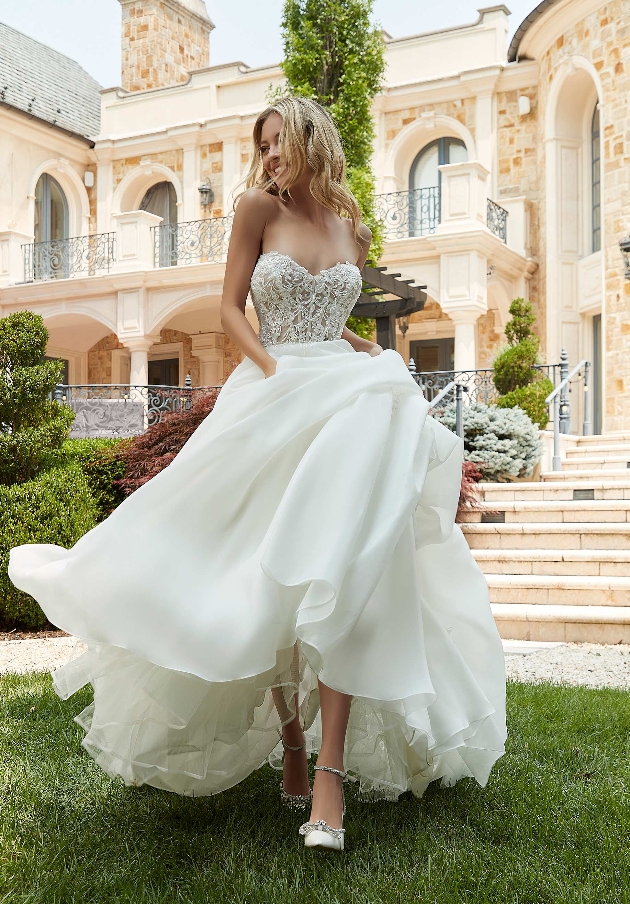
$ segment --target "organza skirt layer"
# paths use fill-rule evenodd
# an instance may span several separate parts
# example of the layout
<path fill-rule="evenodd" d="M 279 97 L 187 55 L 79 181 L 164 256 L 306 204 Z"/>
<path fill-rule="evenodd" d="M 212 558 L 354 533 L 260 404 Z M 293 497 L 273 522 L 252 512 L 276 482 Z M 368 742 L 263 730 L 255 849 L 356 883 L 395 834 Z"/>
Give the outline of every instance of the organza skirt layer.
<path fill-rule="evenodd" d="M 277 374 L 268 379 L 246 358 L 226 381 L 213 410 L 169 467 L 130 497 L 69 551 L 48 544 L 14 548 L 9 573 L 16 586 L 35 596 L 53 623 L 88 642 L 88 652 L 54 674 L 55 688 L 64 699 L 88 682 L 94 686 L 94 703 L 77 718 L 87 733 L 83 744 L 107 774 L 185 794 L 209 795 L 233 786 L 266 761 L 280 759 L 278 728 L 293 716 L 293 696 L 297 691 L 310 749 L 319 749 L 317 676 L 330 687 L 353 696 L 347 738 L 345 768 L 359 777 L 361 792 L 392 799 L 410 788 L 417 796 L 436 778 L 448 784 L 470 775 L 483 785 L 505 742 L 505 679 L 502 646 L 490 612 L 486 583 L 454 522 L 461 474 L 462 441 L 427 415 L 428 404 L 398 354 L 389 350 L 371 358 L 342 340 L 268 348 L 278 360 Z"/>

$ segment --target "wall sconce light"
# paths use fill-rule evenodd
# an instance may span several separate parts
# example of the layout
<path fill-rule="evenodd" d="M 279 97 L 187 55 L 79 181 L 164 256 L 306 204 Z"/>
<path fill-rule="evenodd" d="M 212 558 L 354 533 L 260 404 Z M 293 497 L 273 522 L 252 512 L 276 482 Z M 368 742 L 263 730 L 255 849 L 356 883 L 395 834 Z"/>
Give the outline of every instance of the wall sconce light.
<path fill-rule="evenodd" d="M 630 280 L 630 235 L 626 238 L 621 240 L 619 244 L 624 262 L 625 274 L 625 278 Z"/>
<path fill-rule="evenodd" d="M 206 208 L 212 204 L 214 200 L 214 191 L 208 178 L 205 178 L 199 186 L 199 191 L 202 207 Z"/>
<path fill-rule="evenodd" d="M 404 338 L 409 327 L 409 316 L 403 316 L 398 318 L 398 324 L 404 340 Z"/>

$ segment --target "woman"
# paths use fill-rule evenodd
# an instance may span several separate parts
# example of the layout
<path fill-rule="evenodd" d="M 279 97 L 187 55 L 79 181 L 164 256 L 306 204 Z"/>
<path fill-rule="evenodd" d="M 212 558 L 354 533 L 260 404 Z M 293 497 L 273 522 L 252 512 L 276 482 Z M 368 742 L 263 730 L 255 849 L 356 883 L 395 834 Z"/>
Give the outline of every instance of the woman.
<path fill-rule="evenodd" d="M 484 784 L 505 743 L 503 654 L 488 602 L 487 587 L 454 521 L 461 477 L 462 441 L 428 416 L 428 405 L 399 355 L 355 335 L 343 326 L 360 293 L 371 236 L 344 181 L 345 163 L 339 136 L 326 110 L 310 100 L 288 97 L 262 112 L 254 126 L 255 159 L 235 214 L 224 283 L 222 319 L 225 332 L 246 355 L 222 388 L 214 409 L 173 462 L 68 551 L 54 546 L 23 546 L 11 552 L 11 580 L 39 601 L 52 622 L 87 641 L 88 653 L 53 674 L 57 691 L 64 698 L 91 681 L 96 699 L 77 719 L 87 732 L 83 745 L 109 775 L 186 794 L 214 794 L 237 783 L 266 761 L 283 761 L 282 801 L 294 807 L 311 805 L 310 820 L 299 829 L 307 846 L 343 850 L 343 781 L 350 769 L 361 793 L 393 800 L 410 788 L 418 797 L 438 777 L 447 785 L 466 775 Z M 249 289 L 261 325 L 257 336 L 243 313 Z M 307 751 L 318 752 L 313 793 L 308 786 Z"/>

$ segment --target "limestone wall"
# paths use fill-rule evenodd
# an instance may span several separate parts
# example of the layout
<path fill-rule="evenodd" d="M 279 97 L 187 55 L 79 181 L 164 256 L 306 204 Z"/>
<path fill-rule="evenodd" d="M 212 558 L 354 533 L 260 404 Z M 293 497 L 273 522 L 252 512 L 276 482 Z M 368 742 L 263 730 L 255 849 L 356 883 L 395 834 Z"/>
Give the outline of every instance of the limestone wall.
<path fill-rule="evenodd" d="M 186 82 L 191 71 L 209 66 L 209 22 L 206 26 L 199 17 L 192 15 L 183 7 L 172 0 L 120 0 L 122 7 L 122 87 L 129 91 L 139 91 Z"/>
<path fill-rule="evenodd" d="M 390 144 L 404 127 L 420 118 L 422 114 L 432 112 L 437 115 L 443 115 L 455 119 L 463 125 L 475 136 L 475 98 L 465 98 L 458 100 L 403 108 L 399 110 L 386 112 L 384 116 L 386 146 Z M 422 150 L 419 146 L 418 151 Z"/>

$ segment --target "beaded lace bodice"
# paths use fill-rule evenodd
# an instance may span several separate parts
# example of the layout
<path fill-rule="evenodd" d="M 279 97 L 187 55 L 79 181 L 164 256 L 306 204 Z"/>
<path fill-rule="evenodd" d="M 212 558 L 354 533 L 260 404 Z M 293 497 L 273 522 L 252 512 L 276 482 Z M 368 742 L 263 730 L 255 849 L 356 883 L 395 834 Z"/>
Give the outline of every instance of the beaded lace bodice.
<path fill-rule="evenodd" d="M 337 263 L 314 276 L 289 256 L 275 251 L 260 255 L 251 278 L 251 296 L 259 321 L 259 340 L 263 346 L 285 343 L 314 342 L 339 339 L 347 319 L 361 292 L 362 280 L 360 269 L 349 261 Z"/>

